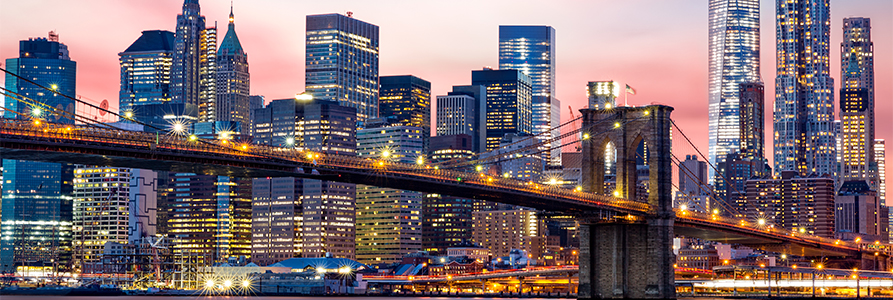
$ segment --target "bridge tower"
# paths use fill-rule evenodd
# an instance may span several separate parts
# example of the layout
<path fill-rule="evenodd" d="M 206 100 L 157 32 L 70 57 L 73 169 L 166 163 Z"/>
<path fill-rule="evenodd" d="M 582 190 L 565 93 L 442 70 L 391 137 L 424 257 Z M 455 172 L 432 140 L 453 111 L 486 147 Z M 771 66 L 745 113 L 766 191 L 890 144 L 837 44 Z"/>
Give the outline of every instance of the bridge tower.
<path fill-rule="evenodd" d="M 594 220 L 581 221 L 581 235 L 579 289 L 579 298 L 675 298 L 674 271 L 672 265 L 675 260 L 672 250 L 673 230 L 675 215 L 672 208 L 671 136 L 670 132 L 672 107 L 660 105 L 641 107 L 618 107 L 611 109 L 583 109 L 582 173 L 582 186 L 584 191 L 606 194 L 635 201 L 637 174 L 636 170 L 637 150 L 640 143 L 644 142 L 648 161 L 648 187 L 647 203 L 651 205 L 652 211 L 644 217 L 616 217 L 611 220 Z M 605 149 L 610 142 L 616 150 L 616 184 L 614 190 L 605 192 Z"/>

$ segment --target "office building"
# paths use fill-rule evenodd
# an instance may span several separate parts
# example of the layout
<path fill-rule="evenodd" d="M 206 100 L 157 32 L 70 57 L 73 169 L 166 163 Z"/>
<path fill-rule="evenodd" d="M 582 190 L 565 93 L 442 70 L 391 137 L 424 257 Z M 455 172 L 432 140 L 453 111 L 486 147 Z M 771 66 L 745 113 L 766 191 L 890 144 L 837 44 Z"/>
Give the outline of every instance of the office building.
<path fill-rule="evenodd" d="M 472 242 L 490 250 L 491 257 L 497 257 L 508 256 L 513 249 L 521 250 L 529 253 L 533 246 L 533 239 L 541 234 L 539 230 L 539 223 L 536 212 L 531 210 L 518 209 L 504 210 L 478 211 L 473 212 L 473 234 Z"/>
<path fill-rule="evenodd" d="M 199 89 L 198 94 L 199 122 L 213 122 L 217 114 L 217 52 L 217 30 L 215 22 L 215 27 L 210 27 L 201 31 L 199 45 L 199 54 L 198 83 Z"/>
<path fill-rule="evenodd" d="M 74 169 L 73 230 L 72 238 L 73 250 L 73 257 L 83 273 L 103 272 L 101 261 L 105 244 L 110 242 L 124 244 L 137 242 L 143 238 L 154 237 L 156 233 L 157 185 L 157 175 L 156 171 L 111 167 L 87 166 L 80 165 Z"/>
<path fill-rule="evenodd" d="M 248 120 L 249 124 L 247 132 L 243 130 L 253 136 L 255 126 L 254 122 L 255 118 L 255 110 L 260 109 L 265 107 L 265 101 L 264 96 L 260 95 L 250 95 L 249 98 L 249 116 Z"/>
<path fill-rule="evenodd" d="M 834 109 L 833 80 L 830 74 L 830 0 L 807 0 L 790 3 L 782 0 L 778 0 L 776 15 L 776 47 L 777 51 L 774 116 L 774 171 L 776 175 L 784 171 L 795 171 L 804 176 L 836 175 L 836 163 L 835 138 L 833 134 Z"/>
<path fill-rule="evenodd" d="M 404 255 L 422 250 L 422 202 L 424 194 L 419 192 L 365 185 L 358 185 L 356 199 L 356 260 L 365 264 L 393 263 L 400 262 Z M 424 163 L 424 132 L 423 128 L 389 124 L 385 122 L 373 127 L 369 127 L 357 131 L 357 156 L 389 162 L 397 162 L 413 164 L 420 162 Z M 367 125 L 372 125 L 375 120 L 367 120 Z"/>
<path fill-rule="evenodd" d="M 532 105 L 532 134 L 537 135 L 540 141 L 546 142 L 541 148 L 544 152 L 544 158 L 551 164 L 556 165 L 560 164 L 560 148 L 549 149 L 556 146 L 560 141 L 549 142 L 552 138 L 560 135 L 560 129 L 552 129 L 560 124 L 560 101 L 556 98 L 555 87 L 556 65 L 555 56 L 556 42 L 555 29 L 550 26 L 521 26 L 499 25 L 499 70 L 519 70 L 530 77 L 531 81 Z"/>
<path fill-rule="evenodd" d="M 854 180 L 865 180 L 873 190 L 878 191 L 877 166 L 874 159 L 875 119 L 873 48 L 871 33 L 870 18 L 852 17 L 843 19 L 843 41 L 841 45 L 841 70 L 840 111 L 841 130 L 839 137 L 841 141 L 841 168 L 840 173 L 841 181 Z"/>
<path fill-rule="evenodd" d="M 829 177 L 801 177 L 794 171 L 786 171 L 774 178 L 762 178 L 747 180 L 746 185 L 746 200 L 750 203 L 746 207 L 745 214 L 749 220 L 765 219 L 767 223 L 801 233 L 805 233 L 826 238 L 833 238 L 835 230 L 834 220 L 835 210 L 835 194 L 834 179 Z"/>
<path fill-rule="evenodd" d="M 0 242 L 0 272 L 9 273 L 19 270 L 51 272 L 67 265 L 71 254 L 72 188 L 71 184 L 73 172 L 71 166 L 61 164 L 3 159 L 2 207 L 0 218 L 3 222 L 0 228 L 4 237 Z M 74 97 L 76 93 L 76 62 L 70 59 L 67 46 L 59 42 L 58 35 L 50 31 L 49 38 L 35 38 L 19 41 L 19 57 L 6 59 L 4 68 L 12 73 L 55 91 L 52 92 L 6 73 L 5 88 L 19 95 L 5 97 L 5 118 L 30 118 L 59 123 L 74 124 L 74 120 L 64 117 L 64 113 L 53 113 L 51 109 L 61 109 L 69 113 L 75 113 L 75 101 L 64 96 Z"/>
<path fill-rule="evenodd" d="M 708 187 L 706 187 L 708 171 L 707 162 L 698 160 L 697 155 L 686 155 L 686 159 L 680 163 L 679 170 L 679 177 L 678 190 L 674 196 L 674 207 L 682 209 L 703 212 L 711 212 L 713 208 L 710 202 L 710 192 Z"/>
<path fill-rule="evenodd" d="M 488 172 L 506 178 L 510 178 L 527 181 L 539 181 L 543 179 L 544 171 L 544 161 L 541 156 L 528 154 L 521 154 L 521 156 L 508 160 L 503 160 L 489 166 Z M 538 140 L 529 135 L 524 135 L 506 134 L 496 149 L 481 155 L 481 159 L 485 159 L 495 156 L 502 156 L 519 149 L 533 146 Z"/>
<path fill-rule="evenodd" d="M 739 112 L 739 84 L 750 82 L 761 82 L 760 71 L 760 4 L 758 0 L 710 0 L 709 5 L 709 17 L 708 49 L 709 61 L 708 71 L 709 162 L 715 166 L 724 161 L 727 155 L 739 150 L 739 116 L 743 113 Z M 714 170 L 709 170 L 711 183 L 716 175 Z"/>
<path fill-rule="evenodd" d="M 233 262 L 251 257 L 251 180 L 224 176 L 202 175 L 191 173 L 170 173 L 168 184 L 172 190 L 167 196 L 169 214 L 168 225 L 169 234 L 176 255 L 191 257 L 197 261 L 206 264 Z"/>
<path fill-rule="evenodd" d="M 427 251 L 433 255 L 443 255 L 447 248 L 472 240 L 474 203 L 479 200 L 467 199 L 437 194 L 426 194 L 423 200 L 422 207 L 422 250 Z"/>
<path fill-rule="evenodd" d="M 763 177 L 770 174 L 771 170 L 764 155 L 764 88 L 762 83 L 743 83 L 739 84 L 738 111 L 739 129 L 738 148 L 731 150 L 716 166 L 718 170 L 714 182 L 716 196 L 723 202 L 721 212 L 733 216 L 743 215 L 747 205 L 745 187 L 745 182 L 750 179 Z"/>
<path fill-rule="evenodd" d="M 506 134 L 526 135 L 533 134 L 531 82 L 530 77 L 518 70 L 500 70 L 485 69 L 472 71 L 472 85 L 486 86 L 487 97 L 486 126 L 486 146 L 484 150 L 489 151 L 496 149 Z"/>
<path fill-rule="evenodd" d="M 327 253 L 337 257 L 354 259 L 355 255 L 355 204 L 356 190 L 355 185 L 321 180 L 286 178 L 256 179 L 258 192 L 254 193 L 252 229 L 255 233 L 252 243 L 262 248 L 257 249 L 275 257 L 299 256 L 306 257 L 324 257 Z M 347 155 L 356 154 L 356 109 L 340 105 L 336 102 L 316 99 L 281 99 L 272 101 L 266 107 L 255 110 L 254 143 L 280 147 L 295 147 L 311 151 Z M 272 220 L 282 220 L 270 228 L 257 227 Z M 272 258 L 260 258 L 259 262 L 271 262 Z"/>
<path fill-rule="evenodd" d="M 453 86 L 452 91 L 445 95 L 437 96 L 437 106 L 436 135 L 439 136 L 465 134 L 471 137 L 473 143 L 471 150 L 477 153 L 483 152 L 486 144 L 486 128 L 487 96 L 486 87 L 478 85 L 470 85 L 468 86 Z"/>
<path fill-rule="evenodd" d="M 885 139 L 876 139 L 874 142 L 874 158 L 877 166 L 878 172 L 877 178 L 878 186 L 877 193 L 878 191 L 878 196 L 882 203 L 886 203 L 885 200 L 886 189 L 885 174 Z"/>
<path fill-rule="evenodd" d="M 421 128 L 426 150 L 431 134 L 431 105 L 430 82 L 412 75 L 404 75 L 400 76 L 380 76 L 379 104 L 379 116 L 382 118 L 387 118 L 392 124 L 406 126 Z"/>
<path fill-rule="evenodd" d="M 159 104 L 170 103 L 172 99 L 171 84 L 171 74 L 172 56 L 174 49 L 174 32 L 159 30 L 149 30 L 142 32 L 141 36 L 125 50 L 119 54 L 120 69 L 119 111 L 125 112 L 137 110 L 138 106 L 149 104 Z M 148 122 L 145 120 L 136 119 L 142 122 Z"/>
<path fill-rule="evenodd" d="M 305 90 L 316 99 L 334 101 L 342 105 L 356 109 L 358 123 L 370 118 L 379 117 L 379 27 L 348 16 L 337 14 L 326 14 L 324 15 L 307 15 L 306 20 Z"/>
<path fill-rule="evenodd" d="M 227 31 L 216 53 L 216 87 L 215 104 L 209 108 L 208 116 L 210 121 L 226 121 L 239 122 L 241 128 L 240 131 L 246 134 L 250 133 L 251 127 L 250 111 L 251 107 L 249 98 L 250 82 L 248 56 L 242 47 L 235 30 L 234 15 L 231 9 Z"/>
<path fill-rule="evenodd" d="M 200 56 L 208 52 L 201 49 L 203 31 L 205 31 L 205 17 L 201 15 L 198 0 L 184 0 L 182 13 L 177 16 L 170 80 L 173 102 L 199 106 L 200 80 Z"/>
<path fill-rule="evenodd" d="M 292 177 L 280 177 L 276 178 L 253 178 L 252 183 L 252 191 L 251 252 L 252 262 L 261 266 L 267 266 L 294 257 L 302 257 L 303 251 L 303 207 L 302 203 L 303 189 L 303 180 Z"/>
<path fill-rule="evenodd" d="M 864 180 L 853 180 L 844 182 L 839 191 L 835 200 L 835 224 L 837 237 L 842 239 L 853 240 L 858 237 L 866 241 L 880 240 L 887 244 L 889 237 L 888 227 L 889 223 L 888 208 L 880 202 L 876 192 L 872 190 Z"/>

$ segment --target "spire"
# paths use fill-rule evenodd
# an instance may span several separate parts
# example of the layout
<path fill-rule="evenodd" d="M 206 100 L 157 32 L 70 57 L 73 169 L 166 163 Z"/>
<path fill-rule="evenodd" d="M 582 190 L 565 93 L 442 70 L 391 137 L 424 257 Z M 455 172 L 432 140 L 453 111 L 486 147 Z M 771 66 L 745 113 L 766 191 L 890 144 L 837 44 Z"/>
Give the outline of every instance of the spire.
<path fill-rule="evenodd" d="M 234 24 L 233 4 L 233 3 L 231 0 L 231 11 L 229 17 L 229 22 L 230 26 L 233 26 Z"/>
<path fill-rule="evenodd" d="M 243 50 L 235 31 L 233 7 L 231 2 L 231 10 L 229 18 L 229 22 L 227 31 L 222 41 L 218 50 L 218 57 L 229 54 L 236 54 L 245 55 L 244 50 Z"/>
<path fill-rule="evenodd" d="M 199 15 L 200 13 L 200 8 L 199 1 L 197 0 L 184 0 L 183 9 L 183 13 L 184 15 L 188 15 L 192 14 Z"/>

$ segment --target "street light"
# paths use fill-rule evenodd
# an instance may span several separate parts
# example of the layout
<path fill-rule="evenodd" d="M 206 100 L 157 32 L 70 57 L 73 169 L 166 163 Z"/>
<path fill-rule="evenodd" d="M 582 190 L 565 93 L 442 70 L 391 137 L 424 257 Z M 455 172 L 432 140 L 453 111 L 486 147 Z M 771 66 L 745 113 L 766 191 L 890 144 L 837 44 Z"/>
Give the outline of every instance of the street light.
<path fill-rule="evenodd" d="M 37 107 L 34 107 L 31 112 L 33 116 L 38 117 L 40 117 L 42 114 L 43 113 L 41 108 Z"/>

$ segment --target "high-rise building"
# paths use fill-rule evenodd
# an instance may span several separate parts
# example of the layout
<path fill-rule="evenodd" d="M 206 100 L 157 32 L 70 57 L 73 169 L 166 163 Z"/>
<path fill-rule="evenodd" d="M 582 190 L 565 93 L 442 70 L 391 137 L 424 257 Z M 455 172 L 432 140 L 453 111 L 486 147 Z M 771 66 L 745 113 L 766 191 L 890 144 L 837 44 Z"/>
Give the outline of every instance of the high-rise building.
<path fill-rule="evenodd" d="M 379 26 L 338 14 L 326 14 L 324 15 L 307 15 L 306 20 L 306 57 L 305 90 L 316 99 L 335 101 L 344 106 L 355 108 L 357 112 L 357 121 L 362 122 L 369 118 L 379 117 Z"/>
<path fill-rule="evenodd" d="M 709 50 L 709 106 L 708 110 L 709 120 L 709 162 L 715 166 L 726 159 L 726 155 L 739 150 L 739 84 L 747 82 L 761 82 L 760 71 L 760 7 L 759 0 L 710 0 L 709 5 Z M 710 177 L 716 174 L 713 170 L 709 170 Z"/>
<path fill-rule="evenodd" d="M 783 171 L 796 171 L 803 175 L 812 174 L 816 176 L 828 175 L 835 176 L 836 164 L 835 138 L 833 134 L 834 109 L 833 80 L 830 75 L 830 0 L 807 0 L 791 2 L 783 0 L 776 0 L 776 47 L 777 51 L 774 117 L 774 172 L 778 174 Z"/>
<path fill-rule="evenodd" d="M 701 193 L 701 186 L 705 185 L 707 181 L 707 162 L 698 160 L 697 155 L 686 155 L 686 159 L 680 164 L 680 172 L 678 188 L 682 191 L 687 192 Z"/>
<path fill-rule="evenodd" d="M 251 107 L 249 98 L 250 82 L 248 56 L 243 49 L 235 30 L 234 17 L 231 7 L 227 31 L 216 54 L 216 93 L 215 98 L 216 102 L 213 113 L 208 112 L 213 121 L 230 121 L 239 122 L 242 133 L 249 133 L 251 129 L 250 111 Z"/>
<path fill-rule="evenodd" d="M 835 199 L 835 225 L 837 236 L 848 240 L 853 240 L 857 237 L 867 241 L 881 240 L 886 244 L 889 239 L 888 224 L 888 208 L 880 202 L 876 191 L 872 190 L 864 180 L 844 181 Z"/>
<path fill-rule="evenodd" d="M 444 96 L 437 96 L 437 107 L 436 112 L 437 116 L 436 131 L 437 136 L 465 134 L 472 138 L 472 145 L 471 150 L 475 152 L 482 152 L 486 144 L 486 113 L 487 109 L 486 104 L 486 87 L 478 85 L 471 85 L 467 86 L 453 86 L 453 91 Z"/>
<path fill-rule="evenodd" d="M 72 236 L 73 256 L 82 273 L 103 272 L 101 261 L 105 244 L 109 242 L 125 244 L 147 237 L 154 237 L 156 232 L 157 173 L 149 170 L 92 166 L 79 166 L 75 167 L 74 184 L 73 232 Z"/>
<path fill-rule="evenodd" d="M 716 207 L 721 211 L 730 215 L 739 216 L 743 214 L 747 205 L 746 196 L 746 181 L 753 178 L 758 178 L 768 175 L 771 170 L 764 156 L 764 88 L 762 83 L 748 83 L 740 83 L 740 88 L 738 100 L 739 108 L 739 127 L 738 149 L 731 150 L 716 166 L 719 171 L 714 178 L 714 184 L 716 195 L 725 204 L 721 204 L 722 208 Z"/>
<path fill-rule="evenodd" d="M 519 70 L 530 77 L 531 81 L 532 105 L 532 134 L 537 135 L 540 141 L 548 141 L 560 135 L 560 129 L 554 129 L 560 121 L 560 101 L 556 98 L 555 87 L 556 66 L 555 53 L 556 45 L 555 41 L 556 37 L 555 30 L 550 26 L 539 26 L 499 25 L 499 70 Z M 548 142 L 541 147 L 544 151 L 544 159 L 555 165 L 560 164 L 560 148 L 548 149 L 557 145 L 561 141 Z"/>
<path fill-rule="evenodd" d="M 510 178 L 527 181 L 539 181 L 543 179 L 544 169 L 544 161 L 540 156 L 535 155 L 526 154 L 509 160 L 501 161 L 489 166 L 488 172 L 506 178 Z M 506 134 L 496 149 L 481 155 L 482 160 L 493 156 L 501 156 L 519 149 L 533 146 L 538 141 L 529 135 L 524 135 Z"/>
<path fill-rule="evenodd" d="M 197 261 L 207 264 L 229 262 L 250 257 L 251 251 L 251 180 L 224 176 L 200 175 L 193 173 L 170 173 L 168 184 L 172 190 L 168 195 L 167 204 L 169 212 L 168 229 L 176 255 L 192 257 Z"/>
<path fill-rule="evenodd" d="M 841 181 L 854 180 L 865 180 L 873 190 L 878 191 L 877 168 L 874 158 L 874 144 L 875 137 L 873 43 L 871 39 L 870 18 L 852 17 L 843 19 L 843 41 L 841 45 L 841 70 L 840 111 L 841 130 L 839 138 L 841 139 L 840 156 L 841 168 L 840 172 Z"/>
<path fill-rule="evenodd" d="M 201 31 L 199 45 L 199 54 L 198 83 L 199 89 L 198 94 L 199 122 L 213 122 L 218 114 L 217 91 L 217 30 L 215 21 L 215 27 L 210 27 Z"/>
<path fill-rule="evenodd" d="M 356 257 L 359 262 L 371 264 L 400 262 L 404 255 L 422 250 L 422 202 L 424 194 L 419 192 L 365 185 L 358 185 L 356 200 Z M 385 122 L 379 126 L 365 128 L 357 131 L 357 154 L 361 157 L 412 164 L 420 159 L 424 160 L 424 130 L 419 127 L 396 125 L 389 125 Z M 366 122 L 370 125 L 375 122 Z"/>
<path fill-rule="evenodd" d="M 482 150 L 490 151 L 497 148 L 505 135 L 510 133 L 518 135 L 533 133 L 532 114 L 531 82 L 530 77 L 518 70 L 500 70 L 485 69 L 472 71 L 472 85 L 486 86 L 487 99 L 486 104 L 487 108 L 486 115 L 486 147 Z"/>
<path fill-rule="evenodd" d="M 334 257 L 355 258 L 355 253 L 356 185 L 321 180 L 286 178 L 271 178 L 272 182 L 292 182 L 286 186 L 262 187 L 271 181 L 254 181 L 259 185 L 252 208 L 255 234 L 252 243 L 261 247 L 255 251 L 267 251 L 272 258 L 260 258 L 259 262 L 268 262 L 289 255 L 307 257 L 323 257 L 328 253 Z M 356 152 L 356 109 L 340 105 L 336 102 L 316 99 L 281 99 L 272 101 L 265 108 L 255 110 L 254 143 L 282 147 L 295 147 L 311 151 L 351 155 Z M 274 219 L 282 220 L 270 228 L 257 227 Z M 289 236 L 294 239 L 289 247 Z M 285 233 L 289 230 L 295 233 Z"/>
<path fill-rule="evenodd" d="M 475 204 L 483 201 L 455 197 L 437 194 L 425 194 L 422 204 L 422 249 L 436 255 L 443 255 L 447 248 L 472 240 L 472 213 L 475 208 Z M 472 136 L 465 134 L 457 135 L 440 135 L 432 137 L 428 158 L 433 163 L 452 161 L 467 161 L 475 154 L 472 150 L 473 145 Z"/>
<path fill-rule="evenodd" d="M 768 223 L 801 233 L 805 233 L 822 237 L 833 238 L 835 230 L 834 220 L 835 210 L 835 194 L 834 179 L 829 177 L 800 177 L 796 171 L 784 171 L 778 177 L 770 178 L 751 179 L 746 182 L 746 196 L 749 203 L 746 207 L 745 213 L 748 219 L 752 220 L 763 219 Z"/>
<path fill-rule="evenodd" d="M 249 125 L 248 130 L 242 132 L 246 132 L 253 136 L 255 127 L 254 123 L 255 117 L 255 110 L 260 109 L 265 107 L 265 101 L 264 96 L 260 95 L 250 95 L 249 98 L 249 120 L 248 118 Z"/>
<path fill-rule="evenodd" d="M 168 103 L 172 100 L 171 85 L 171 68 L 174 45 L 174 32 L 159 30 L 149 30 L 142 32 L 141 36 L 125 50 L 118 54 L 121 69 L 119 97 L 119 110 L 123 112 L 134 111 L 139 105 Z M 147 120 L 138 120 L 144 122 Z"/>
<path fill-rule="evenodd" d="M 877 166 L 878 172 L 877 178 L 878 186 L 877 192 L 882 204 L 886 205 L 885 198 L 886 191 L 885 172 L 885 139 L 876 139 L 874 142 L 874 158 Z"/>
<path fill-rule="evenodd" d="M 431 134 L 431 105 L 430 82 L 412 75 L 404 75 L 400 76 L 380 76 L 379 104 L 379 116 L 382 118 L 388 118 L 390 123 L 398 125 L 422 128 L 422 135 L 426 150 L 427 148 Z"/>
<path fill-rule="evenodd" d="M 251 252 L 252 262 L 261 266 L 265 266 L 294 257 L 301 257 L 303 253 L 303 208 L 302 204 L 303 186 L 303 180 L 292 177 L 281 177 L 277 178 L 255 178 L 252 182 L 252 229 Z"/>
<path fill-rule="evenodd" d="M 55 266 L 65 266 L 70 255 L 72 206 L 71 195 L 72 167 L 60 164 L 4 159 L 3 164 L 2 207 L 1 216 L 3 237 L 0 241 L 0 272 L 9 273 L 17 270 L 53 271 Z M 58 35 L 50 31 L 49 38 L 36 38 L 20 41 L 19 57 L 7 59 L 4 67 L 12 73 L 55 91 L 52 92 L 9 74 L 5 77 L 5 88 L 17 94 L 5 98 L 5 118 L 34 118 L 52 122 L 74 124 L 74 120 L 52 111 L 57 110 L 75 113 L 75 102 L 70 97 L 76 96 L 76 62 L 70 59 L 67 46 L 58 41 Z"/>
<path fill-rule="evenodd" d="M 205 17 L 201 15 L 198 0 L 184 0 L 182 13 L 177 16 L 177 20 L 174 41 L 174 50 L 172 58 L 170 81 L 172 93 L 172 102 L 199 106 L 200 80 L 200 55 L 207 52 L 200 49 L 202 33 L 205 29 Z"/>
<path fill-rule="evenodd" d="M 492 257 L 497 257 L 508 256 L 512 249 L 517 249 L 530 253 L 533 247 L 533 239 L 541 235 L 540 227 L 536 211 L 521 209 L 513 209 L 511 210 L 501 210 L 477 211 L 473 212 L 473 236 L 472 241 L 488 249 Z"/>

